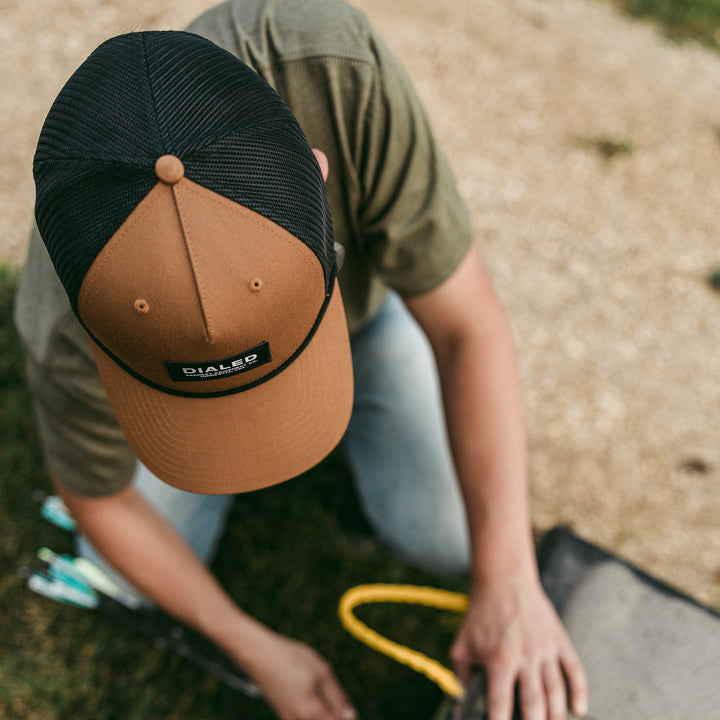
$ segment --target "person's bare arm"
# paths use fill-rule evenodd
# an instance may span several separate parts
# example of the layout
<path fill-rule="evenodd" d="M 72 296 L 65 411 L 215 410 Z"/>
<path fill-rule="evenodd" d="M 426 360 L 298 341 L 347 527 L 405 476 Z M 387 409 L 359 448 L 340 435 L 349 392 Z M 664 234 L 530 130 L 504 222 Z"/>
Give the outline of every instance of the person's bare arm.
<path fill-rule="evenodd" d="M 551 605 L 540 586 L 532 540 L 527 477 L 527 455 L 523 404 L 510 326 L 474 247 L 451 277 L 434 290 L 405 302 L 428 336 L 437 361 L 454 461 L 464 496 L 470 526 L 473 578 L 470 608 L 451 652 L 460 680 L 467 682 L 473 665 L 482 665 L 488 674 L 490 720 L 510 720 L 514 685 L 518 681 L 524 720 L 555 720 L 566 717 L 566 693 L 569 688 L 573 711 L 583 715 L 587 706 L 587 683 L 583 667 Z"/>
<path fill-rule="evenodd" d="M 308 646 L 277 634 L 238 608 L 178 532 L 163 518 L 131 487 L 106 498 L 89 498 L 76 494 L 56 481 L 58 491 L 81 530 L 101 554 L 124 576 L 159 606 L 183 622 L 202 633 L 220 647 L 260 685 L 266 698 L 282 720 L 349 720 L 355 716 L 354 710 L 327 663 Z"/>

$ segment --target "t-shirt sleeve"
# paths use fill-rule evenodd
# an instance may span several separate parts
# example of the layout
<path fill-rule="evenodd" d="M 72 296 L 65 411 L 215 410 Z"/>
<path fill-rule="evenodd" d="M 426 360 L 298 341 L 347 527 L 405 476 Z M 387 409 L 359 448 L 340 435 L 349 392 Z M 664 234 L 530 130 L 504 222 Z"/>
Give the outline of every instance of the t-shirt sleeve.
<path fill-rule="evenodd" d="M 48 466 L 64 486 L 76 493 L 88 497 L 104 497 L 118 492 L 131 483 L 136 465 L 136 460 L 117 422 L 99 378 L 91 374 L 68 373 L 39 366 L 28 360 L 27 373 L 32 393 L 37 425 Z"/>
<path fill-rule="evenodd" d="M 98 497 L 114 494 L 130 483 L 135 470 L 136 460 L 124 437 L 113 412 L 94 363 L 87 336 L 73 312 L 37 230 L 33 228 L 30 239 L 28 256 L 23 272 L 15 303 L 15 323 L 25 348 L 27 377 L 32 396 L 38 429 L 47 464 L 63 485 L 80 495 Z"/>
<path fill-rule="evenodd" d="M 366 251 L 374 270 L 384 282 L 404 296 L 419 295 L 432 289 L 450 276 L 466 253 L 472 241 L 471 224 L 467 207 L 459 195 L 453 173 L 432 131 L 425 112 L 403 68 L 378 36 L 373 34 L 372 41 L 377 64 L 376 76 L 365 122 L 365 139 L 362 156 L 357 160 L 365 195 L 359 213 Z"/>

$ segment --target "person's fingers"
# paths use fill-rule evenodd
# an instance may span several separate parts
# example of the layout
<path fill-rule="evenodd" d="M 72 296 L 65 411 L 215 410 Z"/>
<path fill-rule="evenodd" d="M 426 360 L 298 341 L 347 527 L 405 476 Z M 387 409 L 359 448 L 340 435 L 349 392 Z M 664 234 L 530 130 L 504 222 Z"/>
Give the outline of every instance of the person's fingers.
<path fill-rule="evenodd" d="M 542 677 L 545 694 L 546 696 L 548 720 L 566 720 L 567 716 L 567 697 L 566 684 L 560 668 L 557 662 L 551 661 L 547 661 L 542 668 Z"/>
<path fill-rule="evenodd" d="M 568 692 L 570 700 L 570 706 L 574 714 L 580 717 L 584 717 L 589 712 L 589 690 L 587 676 L 581 660 L 574 648 L 569 642 L 561 654 L 560 660 L 563 671 L 567 680 Z"/>
<path fill-rule="evenodd" d="M 546 707 L 545 690 L 541 668 L 535 667 L 524 669 L 519 678 L 519 703 L 521 708 L 523 720 L 546 720 Z"/>
<path fill-rule="evenodd" d="M 488 688 L 487 692 L 488 720 L 510 720 L 513 711 L 515 678 L 515 671 L 510 663 L 500 661 L 487 668 L 487 674 Z"/>
<path fill-rule="evenodd" d="M 334 714 L 331 711 L 320 698 L 316 698 L 318 702 L 314 703 L 312 712 L 306 716 L 308 717 L 303 716 L 302 720 L 338 720 L 338 717 Z"/>
<path fill-rule="evenodd" d="M 313 149 L 312 151 L 316 158 L 320 167 L 322 175 L 325 181 L 327 181 L 329 173 L 329 163 L 328 159 L 326 155 L 322 150 L 318 149 Z"/>
<path fill-rule="evenodd" d="M 471 658 L 467 650 L 466 645 L 456 642 L 452 647 L 450 655 L 454 671 L 463 687 L 467 687 L 470 681 L 471 675 Z"/>
<path fill-rule="evenodd" d="M 355 720 L 357 717 L 357 713 L 346 694 L 334 676 L 331 674 L 322 678 L 319 683 L 318 692 L 326 707 L 330 712 L 333 720 Z"/>

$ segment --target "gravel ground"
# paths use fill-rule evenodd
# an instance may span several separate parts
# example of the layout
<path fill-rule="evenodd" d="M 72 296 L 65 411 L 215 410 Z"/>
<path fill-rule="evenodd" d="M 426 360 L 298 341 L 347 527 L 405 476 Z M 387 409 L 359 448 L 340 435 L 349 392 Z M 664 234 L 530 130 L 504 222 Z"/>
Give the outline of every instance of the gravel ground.
<path fill-rule="evenodd" d="M 358 0 L 404 62 L 430 112 L 431 119 L 456 170 L 460 186 L 472 210 L 480 246 L 515 329 L 527 396 L 534 520 L 539 530 L 561 521 L 706 602 L 720 606 L 720 297 L 705 280 L 720 263 L 716 214 L 720 196 L 720 56 L 693 45 L 676 46 L 662 39 L 652 26 L 627 20 L 599 0 L 412 0 Z M 3 99 L 0 192 L 0 260 L 21 264 L 32 205 L 31 157 L 41 122 L 61 83 L 105 37 L 132 29 L 179 27 L 213 3 L 206 0 L 1 0 L 0 53 Z"/>

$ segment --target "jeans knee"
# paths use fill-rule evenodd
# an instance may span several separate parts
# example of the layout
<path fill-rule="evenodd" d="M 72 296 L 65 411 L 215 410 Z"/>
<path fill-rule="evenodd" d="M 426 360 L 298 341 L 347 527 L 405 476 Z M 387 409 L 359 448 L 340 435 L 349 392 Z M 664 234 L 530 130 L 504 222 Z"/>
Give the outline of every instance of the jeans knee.
<path fill-rule="evenodd" d="M 428 573 L 442 577 L 456 577 L 468 574 L 470 569 L 470 563 L 469 550 L 466 543 L 450 541 L 436 544 L 402 549 L 400 553 L 408 563 Z"/>
<path fill-rule="evenodd" d="M 470 571 L 470 552 L 469 535 L 463 512 L 458 504 L 458 512 L 452 512 L 450 507 L 446 507 L 445 512 L 423 517 L 413 513 L 394 513 L 394 522 L 385 516 L 379 523 L 376 517 L 374 524 L 379 537 L 402 561 L 431 574 L 443 577 L 463 576 Z"/>

